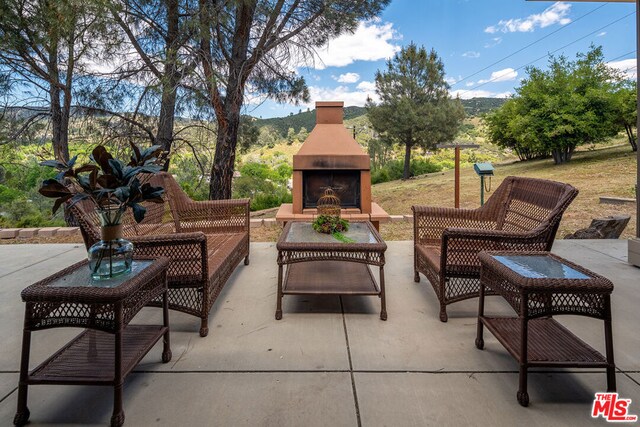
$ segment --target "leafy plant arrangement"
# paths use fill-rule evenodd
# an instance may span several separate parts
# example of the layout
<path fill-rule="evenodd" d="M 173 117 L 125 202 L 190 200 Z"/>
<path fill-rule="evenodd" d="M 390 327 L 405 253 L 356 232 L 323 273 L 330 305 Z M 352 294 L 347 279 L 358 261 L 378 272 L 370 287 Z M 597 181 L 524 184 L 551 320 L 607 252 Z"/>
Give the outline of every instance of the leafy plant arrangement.
<path fill-rule="evenodd" d="M 349 230 L 349 222 L 337 216 L 329 215 L 320 215 L 313 221 L 312 226 L 314 230 L 321 233 L 330 234 L 338 240 L 344 243 L 353 243 L 354 241 L 343 234 L 345 232 Z"/>
<path fill-rule="evenodd" d="M 65 163 L 57 160 L 48 160 L 40 163 L 44 166 L 53 167 L 59 171 L 55 179 L 48 179 L 43 182 L 39 191 L 43 196 L 56 199 L 53 208 L 54 215 L 61 205 L 70 200 L 72 204 L 85 199 L 92 199 L 98 209 L 116 211 L 119 218 L 129 206 L 133 211 L 133 215 L 136 222 L 141 222 L 144 218 L 146 210 L 140 203 L 146 201 L 157 203 L 163 203 L 162 196 L 165 190 L 161 187 L 154 187 L 147 183 L 143 183 L 140 174 L 154 174 L 161 171 L 161 163 L 165 156 L 161 147 L 157 145 L 141 150 L 134 144 L 130 143 L 133 152 L 130 160 L 127 165 L 122 161 L 114 158 L 101 144 L 92 151 L 90 158 L 94 164 L 85 164 L 74 169 L 77 159 L 77 155 Z"/>

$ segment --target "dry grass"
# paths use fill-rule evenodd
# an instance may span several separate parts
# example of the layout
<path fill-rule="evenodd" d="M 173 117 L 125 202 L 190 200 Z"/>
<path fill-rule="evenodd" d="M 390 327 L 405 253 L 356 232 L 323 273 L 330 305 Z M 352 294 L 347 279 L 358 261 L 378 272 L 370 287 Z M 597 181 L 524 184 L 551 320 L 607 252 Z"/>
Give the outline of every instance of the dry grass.
<path fill-rule="evenodd" d="M 629 214 L 632 218 L 622 237 L 631 237 L 635 235 L 636 204 L 618 205 L 599 204 L 599 196 L 609 196 L 633 198 L 636 179 L 636 154 L 631 151 L 629 146 L 622 145 L 598 150 L 577 152 L 569 164 L 556 166 L 549 159 L 515 163 L 504 165 L 496 165 L 495 175 L 492 180 L 492 188 L 496 188 L 506 176 L 516 175 L 549 179 L 569 183 L 579 189 L 580 193 L 564 215 L 558 234 L 559 238 L 578 229 L 588 227 L 592 218 L 618 214 Z M 454 171 L 447 171 L 442 173 L 428 175 L 405 181 L 394 181 L 373 186 L 373 199 L 391 214 L 410 214 L 412 205 L 454 206 Z M 472 168 L 461 169 L 461 207 L 468 208 L 478 207 L 480 203 L 480 188 L 479 179 Z M 391 224 L 383 227 L 383 236 L 389 240 L 400 239 L 411 239 L 411 226 L 404 224 Z M 484 198 L 490 197 L 491 193 L 487 193 Z"/>

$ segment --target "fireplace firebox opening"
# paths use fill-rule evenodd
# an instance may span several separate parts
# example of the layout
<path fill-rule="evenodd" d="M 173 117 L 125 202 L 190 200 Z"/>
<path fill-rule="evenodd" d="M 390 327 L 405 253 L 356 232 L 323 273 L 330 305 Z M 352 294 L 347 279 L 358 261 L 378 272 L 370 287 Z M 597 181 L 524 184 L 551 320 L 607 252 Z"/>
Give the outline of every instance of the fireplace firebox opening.
<path fill-rule="evenodd" d="M 356 170 L 314 170 L 314 171 L 303 171 L 303 209 L 316 208 L 318 199 L 322 196 L 327 188 L 331 187 L 340 199 L 342 208 L 361 208 L 360 179 L 360 171 Z"/>

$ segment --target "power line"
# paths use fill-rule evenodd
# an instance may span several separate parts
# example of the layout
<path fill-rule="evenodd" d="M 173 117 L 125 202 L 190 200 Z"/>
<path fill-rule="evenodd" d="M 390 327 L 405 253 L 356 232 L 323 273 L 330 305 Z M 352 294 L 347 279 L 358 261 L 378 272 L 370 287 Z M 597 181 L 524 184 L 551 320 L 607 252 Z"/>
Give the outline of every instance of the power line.
<path fill-rule="evenodd" d="M 564 29 L 602 8 L 608 5 L 608 3 L 605 3 L 595 8 L 589 12 L 581 16 L 567 24 L 536 40 L 514 52 L 491 64 L 482 69 L 475 72 L 455 82 L 450 86 L 454 86 L 492 67 L 517 54 Z"/>
<path fill-rule="evenodd" d="M 517 68 L 513 71 L 517 71 L 530 65 L 540 60 L 548 57 L 555 53 L 568 47 L 616 23 L 632 15 L 637 13 L 634 11 L 592 32 L 569 43 L 532 61 Z M 459 96 L 465 93 L 469 92 L 493 82 L 497 80 L 503 76 L 498 76 L 491 79 L 483 82 L 471 88 L 461 92 L 457 95 Z"/>
<path fill-rule="evenodd" d="M 636 53 L 636 51 L 635 49 L 631 51 L 619 56 L 615 58 L 611 59 L 608 61 L 606 62 L 612 62 L 622 58 L 631 54 Z"/>

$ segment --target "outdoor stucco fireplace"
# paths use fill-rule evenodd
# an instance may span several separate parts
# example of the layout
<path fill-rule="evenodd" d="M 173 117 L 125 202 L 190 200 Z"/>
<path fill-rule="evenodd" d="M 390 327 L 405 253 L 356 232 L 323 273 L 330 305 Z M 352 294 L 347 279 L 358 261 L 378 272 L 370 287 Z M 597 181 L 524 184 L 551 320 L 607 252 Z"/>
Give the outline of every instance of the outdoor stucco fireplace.
<path fill-rule="evenodd" d="M 343 102 L 316 102 L 316 125 L 298 152 L 293 157 L 293 204 L 282 204 L 275 218 L 281 223 L 293 220 L 312 220 L 317 213 L 316 205 L 326 188 L 331 187 L 341 200 L 342 214 L 346 219 L 361 220 L 371 220 L 377 227 L 380 222 L 388 221 L 390 216 L 376 204 L 371 202 L 371 189 L 370 160 L 368 155 L 353 138 L 350 131 L 343 125 Z"/>

